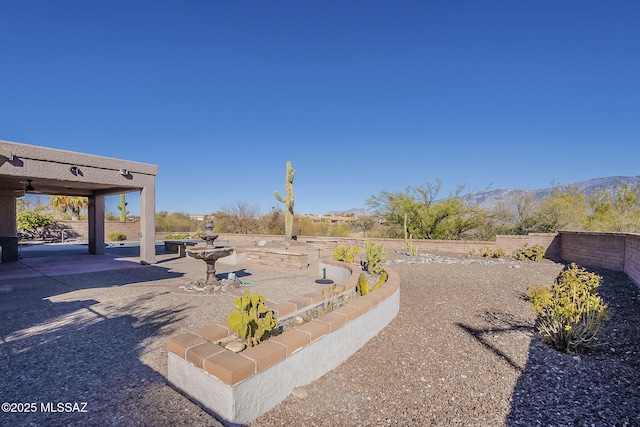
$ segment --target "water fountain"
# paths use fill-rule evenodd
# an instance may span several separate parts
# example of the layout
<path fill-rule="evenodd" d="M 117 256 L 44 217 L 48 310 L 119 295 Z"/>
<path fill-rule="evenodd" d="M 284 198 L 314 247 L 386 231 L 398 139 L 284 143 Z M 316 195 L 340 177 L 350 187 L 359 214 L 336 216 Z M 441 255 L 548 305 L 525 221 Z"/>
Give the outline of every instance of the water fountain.
<path fill-rule="evenodd" d="M 215 264 L 218 259 L 232 254 L 235 248 L 222 246 L 214 246 L 214 240 L 219 236 L 213 232 L 214 225 L 212 220 L 207 220 L 204 225 L 205 233 L 202 238 L 205 240 L 206 244 L 205 248 L 199 248 L 187 249 L 186 252 L 190 257 L 203 260 L 207 264 L 206 279 L 203 286 L 212 286 L 214 290 L 220 290 L 221 286 L 216 276 Z"/>

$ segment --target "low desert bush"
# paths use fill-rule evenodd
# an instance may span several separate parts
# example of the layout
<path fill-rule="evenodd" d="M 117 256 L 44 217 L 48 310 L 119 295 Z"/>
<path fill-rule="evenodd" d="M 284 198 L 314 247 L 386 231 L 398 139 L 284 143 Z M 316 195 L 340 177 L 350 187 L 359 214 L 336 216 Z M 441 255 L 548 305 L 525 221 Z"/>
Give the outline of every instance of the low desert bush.
<path fill-rule="evenodd" d="M 521 248 L 517 249 L 512 253 L 511 257 L 517 260 L 523 261 L 527 260 L 536 261 L 536 262 L 540 261 L 544 258 L 546 250 L 542 246 L 538 245 L 530 246 L 525 243 Z"/>
<path fill-rule="evenodd" d="M 349 263 L 355 263 L 355 256 L 360 252 L 361 248 L 356 246 L 352 247 L 353 246 L 335 246 L 332 256 L 334 260 L 341 261 Z"/>
<path fill-rule="evenodd" d="M 506 255 L 503 249 L 501 248 L 492 249 L 488 247 L 484 249 L 480 249 L 479 252 L 481 257 L 490 258 L 500 258 L 505 256 Z"/>
<path fill-rule="evenodd" d="M 107 241 L 124 241 L 127 239 L 126 235 L 120 232 L 117 232 L 113 231 L 115 232 L 110 232 L 106 234 Z"/>
<path fill-rule="evenodd" d="M 565 269 L 552 285 L 543 285 L 529 288 L 528 296 L 538 317 L 537 328 L 543 342 L 560 351 L 573 354 L 598 346 L 597 336 L 603 322 L 608 318 L 607 307 L 602 301 L 597 291 L 602 277 L 578 267 L 572 263 L 569 268 Z"/>

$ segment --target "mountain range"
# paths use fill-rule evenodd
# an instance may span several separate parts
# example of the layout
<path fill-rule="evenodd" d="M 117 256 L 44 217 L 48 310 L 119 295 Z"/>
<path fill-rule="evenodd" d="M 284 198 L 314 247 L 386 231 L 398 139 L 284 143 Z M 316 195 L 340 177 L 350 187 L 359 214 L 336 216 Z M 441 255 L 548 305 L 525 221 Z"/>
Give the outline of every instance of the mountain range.
<path fill-rule="evenodd" d="M 618 176 L 598 178 L 571 184 L 565 184 L 554 187 L 534 190 L 512 189 L 483 190 L 462 195 L 470 205 L 476 205 L 487 210 L 493 210 L 500 202 L 506 206 L 513 206 L 516 197 L 529 194 L 533 194 L 538 200 L 549 194 L 555 189 L 561 189 L 574 188 L 578 191 L 587 195 L 592 194 L 600 190 L 614 190 L 618 184 L 626 183 L 633 186 L 640 183 L 640 176 L 631 176 L 629 177 Z M 325 215 L 337 215 L 352 214 L 358 216 L 371 215 L 371 212 L 363 208 L 354 208 L 347 210 L 329 212 Z"/>

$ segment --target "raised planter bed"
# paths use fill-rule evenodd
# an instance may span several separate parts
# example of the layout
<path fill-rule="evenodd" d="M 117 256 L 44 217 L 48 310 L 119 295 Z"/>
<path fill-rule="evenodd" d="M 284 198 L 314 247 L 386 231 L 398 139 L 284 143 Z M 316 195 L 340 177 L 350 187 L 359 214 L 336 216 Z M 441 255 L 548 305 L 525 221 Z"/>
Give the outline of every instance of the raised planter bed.
<path fill-rule="evenodd" d="M 269 249 L 259 249 L 249 248 L 251 249 L 246 249 L 247 261 L 259 264 L 281 267 L 298 268 L 302 269 L 307 268 L 309 264 L 308 259 L 308 254 L 303 253 Z"/>
<path fill-rule="evenodd" d="M 387 269 L 390 277 L 382 287 L 366 296 L 354 299 L 337 309 L 239 353 L 233 353 L 215 343 L 231 334 L 226 325 L 212 325 L 170 338 L 167 342 L 168 356 L 168 379 L 171 384 L 210 411 L 217 417 L 229 423 L 243 424 L 251 421 L 268 411 L 287 397 L 294 388 L 303 386 L 319 378 L 336 367 L 353 354 L 394 319 L 399 310 L 399 277 L 393 270 Z M 320 291 L 270 306 L 279 320 L 306 312 L 326 299 Z M 335 280 L 338 288 L 345 287 L 347 292 L 353 292 L 356 285 L 359 268 L 353 265 L 328 260 L 320 264 L 320 269 L 326 268 L 328 278 Z"/>

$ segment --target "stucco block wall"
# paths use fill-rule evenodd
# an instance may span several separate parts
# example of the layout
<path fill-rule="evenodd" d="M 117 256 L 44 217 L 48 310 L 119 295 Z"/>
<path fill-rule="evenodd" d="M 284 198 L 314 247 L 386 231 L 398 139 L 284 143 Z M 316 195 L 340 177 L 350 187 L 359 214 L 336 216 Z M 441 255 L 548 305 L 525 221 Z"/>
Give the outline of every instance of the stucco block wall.
<path fill-rule="evenodd" d="M 574 262 L 581 265 L 601 267 L 618 271 L 624 271 L 625 259 L 625 235 L 614 233 L 580 232 L 569 232 L 561 231 L 561 259 L 570 262 Z"/>
<path fill-rule="evenodd" d="M 140 224 L 138 221 L 132 222 L 105 221 L 105 237 L 111 232 L 119 232 L 127 236 L 127 240 L 136 241 L 140 240 L 139 236 L 140 228 Z M 62 226 L 68 229 L 73 229 L 76 234 L 75 238 L 81 238 L 85 239 L 88 238 L 88 221 L 56 221 Z"/>
<path fill-rule="evenodd" d="M 624 264 L 625 266 L 624 271 L 634 282 L 640 286 L 640 234 L 626 235 L 625 258 Z"/>
<path fill-rule="evenodd" d="M 526 244 L 533 246 L 538 245 L 546 249 L 545 258 L 557 261 L 561 260 L 561 251 L 560 238 L 557 233 L 530 233 L 525 236 L 503 235 L 496 236 L 495 248 L 501 248 L 508 254 L 522 247 Z"/>
<path fill-rule="evenodd" d="M 561 254 L 563 262 L 574 262 L 580 265 L 605 268 L 625 272 L 633 282 L 640 286 L 640 234 L 617 233 L 580 232 L 560 231 Z"/>
<path fill-rule="evenodd" d="M 501 248 L 508 254 L 526 244 L 530 246 L 539 245 L 546 249 L 546 258 L 554 260 L 560 260 L 560 240 L 557 233 L 531 233 L 525 236 L 501 235 L 496 236 L 496 241 L 445 240 L 426 240 L 413 239 L 412 244 L 417 245 L 420 252 L 439 252 L 457 254 L 467 254 L 471 252 L 477 254 L 482 250 L 488 248 L 494 249 Z M 330 238 L 316 237 L 309 240 L 308 249 L 314 249 L 348 245 L 364 247 L 365 240 L 371 240 L 378 244 L 382 244 L 386 249 L 406 251 L 406 245 L 404 239 L 386 239 L 376 238 L 372 239 L 352 238 Z"/>

